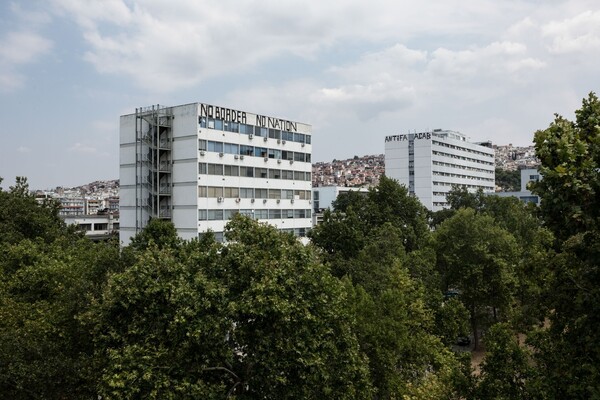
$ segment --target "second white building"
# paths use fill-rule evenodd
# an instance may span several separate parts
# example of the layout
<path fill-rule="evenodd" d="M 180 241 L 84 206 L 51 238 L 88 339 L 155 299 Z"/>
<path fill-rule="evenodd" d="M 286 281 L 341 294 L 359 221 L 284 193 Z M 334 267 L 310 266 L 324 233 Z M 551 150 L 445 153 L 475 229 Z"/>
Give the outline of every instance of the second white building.
<path fill-rule="evenodd" d="M 409 192 L 418 198 L 428 210 L 437 211 L 448 206 L 446 196 L 454 184 L 475 191 L 481 188 L 486 193 L 494 192 L 495 186 L 495 162 L 494 151 L 489 143 L 472 143 L 468 141 L 465 135 L 454 131 L 437 129 L 432 131 L 409 134 L 390 135 L 385 138 L 385 156 L 386 176 L 397 180 L 408 188 Z"/>

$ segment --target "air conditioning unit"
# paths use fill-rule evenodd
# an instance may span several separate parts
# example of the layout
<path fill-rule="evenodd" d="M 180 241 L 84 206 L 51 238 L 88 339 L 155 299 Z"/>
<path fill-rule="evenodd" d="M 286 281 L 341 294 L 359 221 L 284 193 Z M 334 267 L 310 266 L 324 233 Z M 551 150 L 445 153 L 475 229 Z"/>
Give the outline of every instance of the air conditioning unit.
<path fill-rule="evenodd" d="M 286 141 L 284 140 L 283 139 L 282 144 L 286 144 Z"/>
<path fill-rule="evenodd" d="M 303 143 L 302 142 L 301 147 L 305 147 L 305 143 Z"/>
<path fill-rule="evenodd" d="M 264 157 L 264 161 L 267 162 L 268 161 L 268 157 Z"/>
<path fill-rule="evenodd" d="M 223 151 L 222 153 L 221 151 L 219 154 L 220 157 L 223 157 L 224 155 Z"/>
<path fill-rule="evenodd" d="M 203 156 L 205 155 L 205 151 L 201 150 L 203 151 L 200 151 L 200 155 Z"/>
<path fill-rule="evenodd" d="M 239 159 L 240 158 L 242 161 L 244 159 L 244 155 L 240 155 Z"/>
<path fill-rule="evenodd" d="M 293 164 L 294 162 L 294 160 L 289 160 L 290 164 Z"/>
<path fill-rule="evenodd" d="M 254 203 L 255 202 L 255 198 L 251 198 L 251 203 Z"/>
<path fill-rule="evenodd" d="M 267 142 L 268 138 L 267 137 L 263 137 L 263 141 L 266 142 Z"/>
<path fill-rule="evenodd" d="M 278 138 L 277 143 L 280 144 L 281 142 L 280 138 L 279 140 Z"/>
<path fill-rule="evenodd" d="M 294 204 L 295 200 L 293 199 L 291 199 L 291 203 Z"/>
<path fill-rule="evenodd" d="M 312 200 L 308 200 L 309 204 L 312 204 Z"/>
<path fill-rule="evenodd" d="M 236 198 L 236 203 L 240 203 L 241 199 L 240 198 Z"/>
<path fill-rule="evenodd" d="M 253 139 L 254 134 L 253 136 L 253 134 L 249 134 L 249 139 Z"/>
<path fill-rule="evenodd" d="M 218 197 L 217 200 L 219 203 L 223 202 L 224 198 L 222 197 Z"/>
<path fill-rule="evenodd" d="M 235 154 L 237 155 L 234 155 L 234 159 L 239 159 L 239 155 Z"/>
<path fill-rule="evenodd" d="M 279 159 L 276 161 L 280 164 L 282 161 L 283 160 Z"/>
<path fill-rule="evenodd" d="M 263 199 L 263 204 L 267 202 L 267 199 Z"/>

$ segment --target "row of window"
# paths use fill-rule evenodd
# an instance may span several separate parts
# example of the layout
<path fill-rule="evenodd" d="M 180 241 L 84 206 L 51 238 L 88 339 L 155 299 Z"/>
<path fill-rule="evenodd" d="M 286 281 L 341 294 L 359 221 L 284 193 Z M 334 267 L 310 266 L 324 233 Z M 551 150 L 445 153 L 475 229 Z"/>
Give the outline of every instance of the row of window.
<path fill-rule="evenodd" d="M 435 171 L 433 171 L 433 175 L 450 177 L 466 179 L 475 180 L 485 181 L 494 182 L 494 179 L 489 178 L 475 177 L 470 175 L 466 175 L 451 173 Z"/>
<path fill-rule="evenodd" d="M 305 237 L 307 233 L 308 229 L 309 228 L 287 228 L 285 229 L 280 229 L 281 232 L 291 233 L 299 237 Z M 224 233 L 222 232 L 211 232 L 214 236 L 216 241 L 219 242 L 223 243 L 225 240 Z M 200 233 L 198 234 L 199 238 L 203 238 L 201 237 L 207 233 Z"/>
<path fill-rule="evenodd" d="M 249 156 L 285 160 L 311 163 L 311 153 L 296 152 L 290 151 L 256 146 L 242 145 L 224 142 L 210 141 L 199 139 L 199 151 L 206 151 L 244 156 Z"/>
<path fill-rule="evenodd" d="M 198 217 L 199 221 L 227 221 L 237 214 L 244 215 L 257 220 L 276 219 L 300 219 L 311 218 L 311 209 L 226 209 L 200 209 L 198 212 Z"/>
<path fill-rule="evenodd" d="M 203 186 L 198 186 L 198 196 L 201 198 L 225 198 L 268 199 L 311 200 L 311 191 L 303 190 L 270 189 L 264 188 L 250 188 Z"/>
<path fill-rule="evenodd" d="M 203 174 L 223 176 L 232 176 L 249 177 L 271 179 L 280 179 L 302 181 L 311 181 L 311 172 L 298 171 L 277 169 L 245 166 L 218 164 L 208 163 L 199 163 L 198 170 L 198 174 Z"/>
<path fill-rule="evenodd" d="M 203 117 L 199 117 L 199 126 L 202 128 L 206 128 L 249 135 L 252 135 L 260 137 L 266 137 L 281 140 L 310 144 L 311 142 L 311 135 L 286 131 L 284 130 L 274 129 L 233 122 L 225 121 L 218 119 Z"/>
<path fill-rule="evenodd" d="M 433 185 L 436 186 L 449 186 L 447 187 L 457 186 L 465 188 L 477 189 L 481 188 L 483 189 L 487 189 L 492 191 L 495 189 L 494 186 L 477 185 L 471 184 L 460 184 L 449 182 L 447 182 L 433 181 Z"/>
<path fill-rule="evenodd" d="M 478 172 L 480 172 L 493 175 L 495 173 L 493 170 L 478 168 L 465 166 L 456 164 L 448 163 L 437 161 L 433 161 L 433 165 L 447 167 L 460 169 Z"/>
<path fill-rule="evenodd" d="M 432 153 L 433 155 L 437 155 L 445 157 L 463 160 L 481 164 L 493 166 L 494 164 L 493 162 L 485 161 L 473 158 L 466 157 L 464 156 L 460 156 L 453 154 L 437 151 L 433 150 Z"/>
<path fill-rule="evenodd" d="M 479 155 L 490 158 L 494 158 L 494 154 L 491 154 L 471 149 L 464 147 L 454 145 L 434 140 L 432 142 L 435 146 L 436 144 L 440 146 L 458 150 Z"/>

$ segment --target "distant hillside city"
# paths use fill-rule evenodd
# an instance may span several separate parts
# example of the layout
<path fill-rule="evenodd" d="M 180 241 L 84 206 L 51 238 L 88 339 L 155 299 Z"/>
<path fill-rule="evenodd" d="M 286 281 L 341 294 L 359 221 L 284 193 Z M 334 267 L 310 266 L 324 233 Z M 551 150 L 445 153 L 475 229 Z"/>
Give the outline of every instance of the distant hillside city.
<path fill-rule="evenodd" d="M 350 159 L 340 160 L 334 160 L 330 162 L 320 162 L 313 164 L 312 173 L 312 179 L 313 187 L 326 186 L 367 187 L 378 185 L 380 176 L 385 172 L 385 158 L 383 153 L 378 155 L 356 156 Z M 526 168 L 535 168 L 540 164 L 535 155 L 535 150 L 533 146 L 520 147 L 509 144 L 502 146 L 494 146 L 496 168 L 510 172 Z M 499 186 L 496 191 L 503 191 L 509 189 Z"/>
<path fill-rule="evenodd" d="M 119 179 L 97 181 L 73 188 L 59 187 L 49 190 L 36 190 L 35 194 L 40 200 L 44 198 L 56 198 L 63 204 L 60 213 L 64 217 L 80 215 L 109 214 L 118 213 L 119 207 Z M 312 167 L 312 187 L 333 186 L 356 187 L 369 187 L 378 185 L 380 177 L 385 173 L 385 159 L 384 154 L 374 155 L 356 156 L 348 159 L 314 163 Z M 533 146 L 516 146 L 508 145 L 494 145 L 496 168 L 508 172 L 513 172 L 526 168 L 535 168 L 540 164 L 535 155 L 535 150 Z M 500 183 L 497 176 L 496 191 L 504 191 L 511 190 Z"/>

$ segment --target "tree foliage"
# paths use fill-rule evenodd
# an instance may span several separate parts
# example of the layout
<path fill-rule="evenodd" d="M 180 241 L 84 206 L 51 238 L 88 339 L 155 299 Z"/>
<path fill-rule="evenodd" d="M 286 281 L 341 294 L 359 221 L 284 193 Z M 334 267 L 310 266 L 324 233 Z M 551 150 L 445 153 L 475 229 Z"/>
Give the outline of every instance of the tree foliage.
<path fill-rule="evenodd" d="M 535 137 L 536 152 L 542 163 L 539 170 L 544 179 L 535 184 L 533 189 L 541 198 L 540 215 L 555 235 L 557 254 L 550 262 L 547 291 L 543 294 L 549 310 L 547 328 L 539 330 L 530 340 L 535 349 L 535 359 L 540 371 L 537 379 L 533 381 L 541 396 L 549 398 L 600 398 L 600 353 L 597 345 L 600 341 L 599 301 L 600 297 L 600 195 L 600 102 L 594 93 L 590 93 L 576 112 L 576 120 L 572 122 L 558 115 L 547 129 L 536 132 Z"/>
<path fill-rule="evenodd" d="M 533 372 L 533 368 L 528 352 L 518 341 L 514 333 L 506 323 L 498 323 L 490 328 L 485 338 L 486 348 L 486 355 L 481 367 L 480 381 L 477 390 L 477 397 L 483 399 L 495 399 L 520 400 L 533 399 L 527 384 Z"/>
<path fill-rule="evenodd" d="M 541 162 L 539 171 L 543 179 L 533 184 L 533 191 L 541 197 L 540 209 L 547 225 L 555 234 L 557 239 L 564 240 L 577 233 L 591 230 L 600 231 L 600 149 L 600 101 L 594 93 L 590 93 L 587 99 L 583 99 L 582 107 L 575 112 L 576 120 L 571 122 L 558 114 L 547 129 L 537 131 L 534 138 L 536 153 Z"/>
<path fill-rule="evenodd" d="M 273 228 L 242 217 L 236 217 L 227 226 L 228 245 L 223 247 L 211 240 L 181 244 L 178 250 L 150 245 L 131 268 L 112 276 L 108 287 L 90 316 L 96 333 L 98 354 L 103 363 L 102 393 L 109 398 L 224 398 L 230 395 L 240 399 L 333 398 L 345 399 L 368 398 L 370 394 L 368 375 L 358 345 L 344 287 L 315 257 L 310 248 L 304 247 L 291 235 L 278 232 Z"/>
<path fill-rule="evenodd" d="M 515 192 L 520 190 L 521 180 L 520 171 L 518 170 L 509 171 L 501 168 L 495 168 L 495 184 L 501 188 L 502 188 L 502 191 Z"/>
<path fill-rule="evenodd" d="M 95 383 L 93 375 L 93 344 L 87 330 L 77 317 L 89 307 L 91 298 L 101 290 L 107 271 L 118 266 L 118 246 L 114 243 L 93 243 L 68 229 L 58 217 L 56 207 L 52 204 L 38 204 L 30 194 L 25 179 L 18 179 L 16 185 L 6 192 L 0 191 L 1 226 L 0 243 L 0 392 L 4 398 L 19 399 L 43 398 L 48 399 L 83 398 L 93 396 Z"/>
<path fill-rule="evenodd" d="M 505 230 L 495 225 L 493 218 L 475 213 L 473 209 L 460 209 L 454 216 L 440 225 L 435 233 L 435 239 L 437 254 L 437 262 L 446 290 L 452 288 L 460 290 L 460 298 L 470 314 L 470 320 L 476 348 L 478 343 L 478 328 L 491 317 L 491 312 L 502 311 L 507 312 L 511 304 L 515 284 L 514 269 L 517 253 L 517 246 L 514 237 Z"/>

